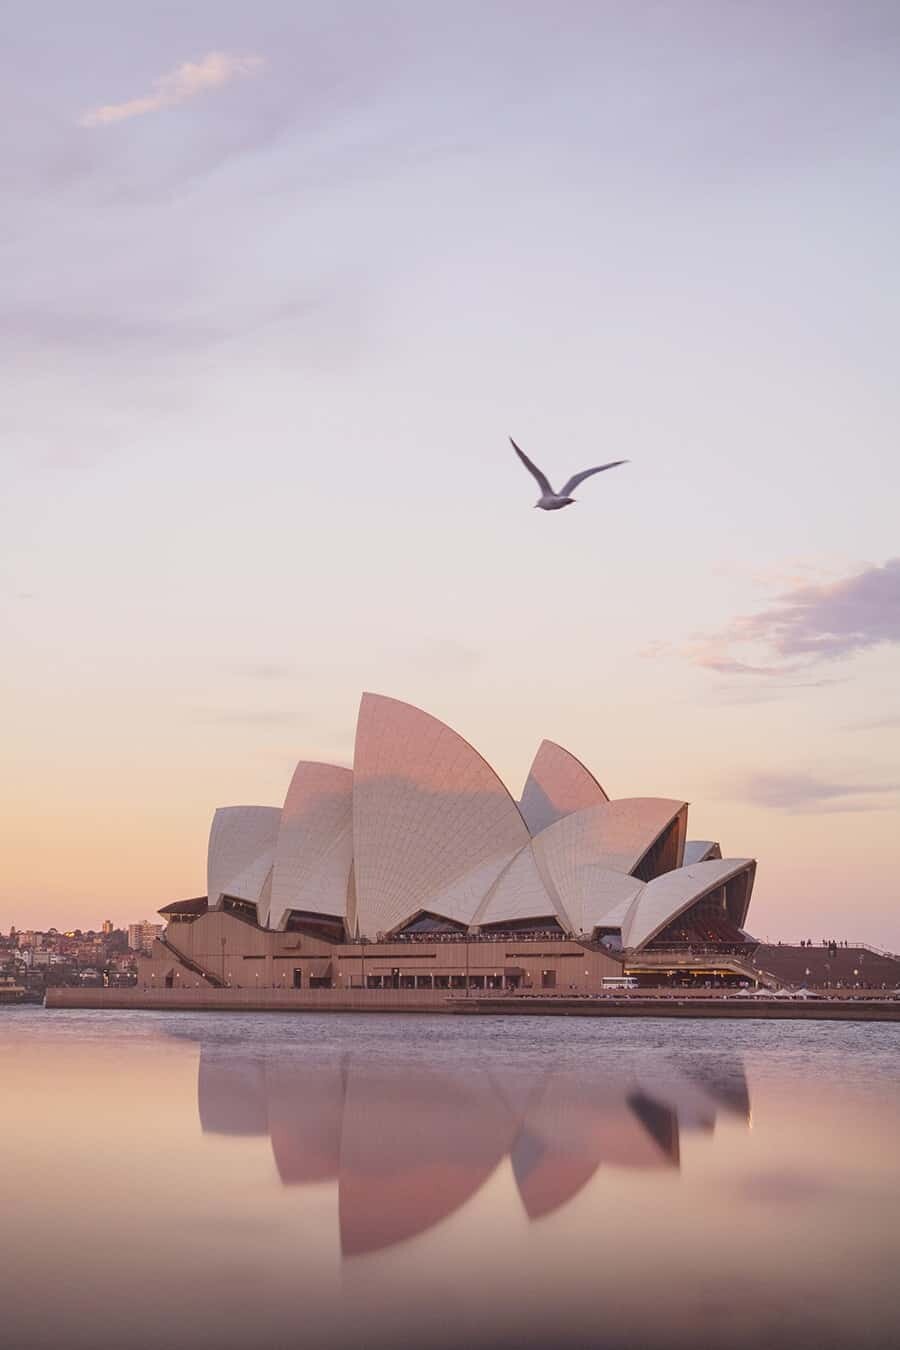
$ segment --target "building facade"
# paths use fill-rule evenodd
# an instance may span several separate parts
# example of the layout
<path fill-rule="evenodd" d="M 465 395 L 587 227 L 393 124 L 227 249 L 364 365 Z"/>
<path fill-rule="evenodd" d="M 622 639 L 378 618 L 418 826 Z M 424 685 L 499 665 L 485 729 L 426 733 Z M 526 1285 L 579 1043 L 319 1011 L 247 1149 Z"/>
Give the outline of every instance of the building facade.
<path fill-rule="evenodd" d="M 163 932 L 163 925 L 145 920 L 128 926 L 128 946 L 130 950 L 138 952 L 149 952 L 154 942 Z"/>
<path fill-rule="evenodd" d="M 215 811 L 208 844 L 207 896 L 168 905 L 160 912 L 168 924 L 138 980 L 282 989 L 352 988 L 451 992 L 462 989 L 592 991 L 619 974 L 640 952 L 741 947 L 756 865 L 750 857 L 723 859 L 717 842 L 687 840 L 688 803 L 654 796 L 613 800 L 576 756 L 551 741 L 541 743 L 518 801 L 489 765 L 461 736 L 425 712 L 391 698 L 365 693 L 360 704 L 353 768 L 303 761 L 297 765 L 282 806 L 226 806 Z"/>

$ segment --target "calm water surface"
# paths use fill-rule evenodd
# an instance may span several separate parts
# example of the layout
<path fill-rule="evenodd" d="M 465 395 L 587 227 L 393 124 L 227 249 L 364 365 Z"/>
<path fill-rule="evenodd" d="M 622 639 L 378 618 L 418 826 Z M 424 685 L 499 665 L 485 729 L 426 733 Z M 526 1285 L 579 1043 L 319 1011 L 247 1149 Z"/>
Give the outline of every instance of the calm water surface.
<path fill-rule="evenodd" d="M 0 1012 L 0 1079 L 4 1092 L 0 1304 L 5 1344 L 17 1349 L 150 1347 L 529 1347 L 834 1347 L 900 1346 L 900 1027 L 871 1025 L 360 1016 L 82 1013 L 21 1009 Z"/>

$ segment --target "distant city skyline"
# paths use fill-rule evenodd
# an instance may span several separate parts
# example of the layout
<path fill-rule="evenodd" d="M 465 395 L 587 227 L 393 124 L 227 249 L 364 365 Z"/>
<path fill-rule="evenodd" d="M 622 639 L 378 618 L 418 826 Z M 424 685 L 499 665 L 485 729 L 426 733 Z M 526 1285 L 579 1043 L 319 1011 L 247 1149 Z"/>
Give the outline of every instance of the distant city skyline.
<path fill-rule="evenodd" d="M 6 290 L 0 337 L 9 376 L 0 429 L 5 478 L 0 588 L 6 722 L 0 929 L 125 924 L 205 889 L 205 838 L 215 807 L 233 802 L 280 806 L 299 755 L 348 765 L 360 691 L 379 690 L 431 710 L 479 748 L 514 792 L 543 737 L 577 749 L 613 798 L 653 790 L 690 802 L 693 833 L 760 860 L 750 925 L 761 938 L 846 938 L 900 950 L 900 586 L 896 241 L 900 228 L 896 164 L 900 12 L 879 0 L 738 6 L 695 0 L 668 8 L 623 3 L 397 5 L 199 2 L 181 11 L 134 10 L 102 0 L 9 16 L 3 88 Z M 587 485 L 574 509 L 544 514 L 506 439 L 511 433 L 555 483 L 579 466 L 627 457 L 629 467 Z"/>

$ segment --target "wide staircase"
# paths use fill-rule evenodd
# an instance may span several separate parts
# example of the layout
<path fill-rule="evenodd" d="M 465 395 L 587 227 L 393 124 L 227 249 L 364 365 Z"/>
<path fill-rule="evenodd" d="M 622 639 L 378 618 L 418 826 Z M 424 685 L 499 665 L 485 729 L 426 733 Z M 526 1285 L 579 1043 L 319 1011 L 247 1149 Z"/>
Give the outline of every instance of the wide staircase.
<path fill-rule="evenodd" d="M 752 942 L 740 945 L 726 944 L 703 946 L 681 944 L 624 955 L 628 973 L 689 970 L 697 974 L 728 973 L 748 979 L 768 988 L 849 989 L 892 990 L 900 988 L 900 957 L 860 944 L 844 947 L 765 944 Z"/>
<path fill-rule="evenodd" d="M 160 935 L 156 939 L 162 947 L 166 949 L 180 964 L 207 981 L 215 988 L 225 988 L 225 983 L 221 977 L 187 956 L 168 940 L 165 935 Z"/>
<path fill-rule="evenodd" d="M 794 945 L 760 944 L 756 950 L 758 963 L 777 976 L 784 985 L 814 989 L 856 988 L 878 990 L 893 990 L 900 987 L 900 959 L 896 956 L 862 944 L 833 948 L 821 945 L 801 947 Z"/>
<path fill-rule="evenodd" d="M 710 976 L 724 973 L 746 979 L 767 988 L 778 989 L 785 984 L 784 978 L 777 972 L 770 969 L 759 957 L 759 946 L 753 942 L 743 945 L 725 944 L 721 947 L 686 947 L 680 944 L 670 948 L 658 948 L 637 952 L 633 956 L 625 952 L 625 971 L 630 974 L 684 971 L 699 974 L 708 972 Z"/>

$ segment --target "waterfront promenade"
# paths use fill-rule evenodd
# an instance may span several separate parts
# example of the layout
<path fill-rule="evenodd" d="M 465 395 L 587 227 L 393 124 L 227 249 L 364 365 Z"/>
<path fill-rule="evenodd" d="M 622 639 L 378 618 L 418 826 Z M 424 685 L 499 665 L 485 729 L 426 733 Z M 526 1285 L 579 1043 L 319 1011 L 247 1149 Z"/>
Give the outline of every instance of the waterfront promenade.
<path fill-rule="evenodd" d="M 53 988 L 47 991 L 46 1006 L 51 1009 L 198 1011 L 441 1013 L 463 1015 L 515 1015 L 540 1016 L 710 1018 L 757 1020 L 900 1021 L 900 998 L 866 995 L 861 991 L 846 991 L 827 997 L 778 996 L 723 994 L 718 990 L 683 992 L 646 990 L 589 996 L 503 993 L 494 995 L 475 992 L 448 995 L 442 990 L 256 990 L 232 988 L 156 989 L 95 989 Z"/>

